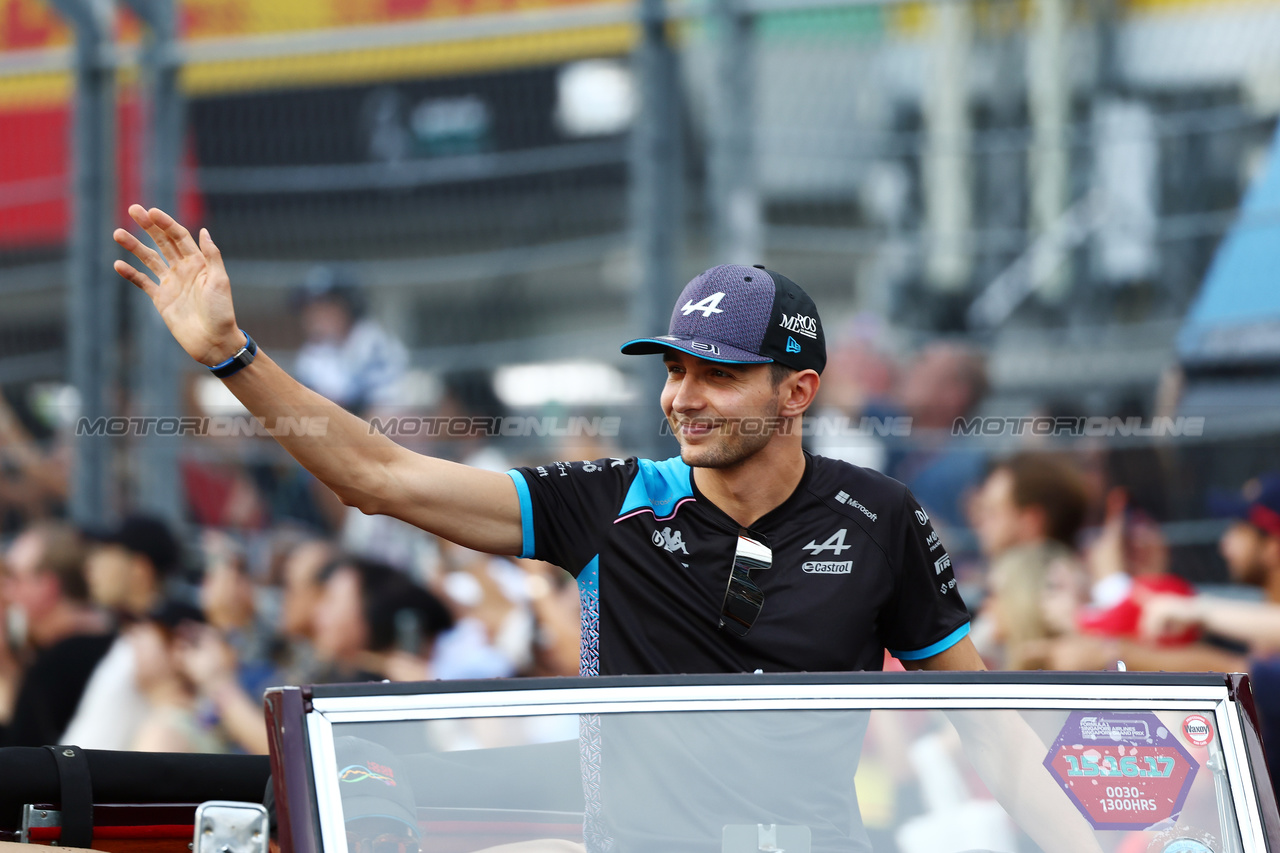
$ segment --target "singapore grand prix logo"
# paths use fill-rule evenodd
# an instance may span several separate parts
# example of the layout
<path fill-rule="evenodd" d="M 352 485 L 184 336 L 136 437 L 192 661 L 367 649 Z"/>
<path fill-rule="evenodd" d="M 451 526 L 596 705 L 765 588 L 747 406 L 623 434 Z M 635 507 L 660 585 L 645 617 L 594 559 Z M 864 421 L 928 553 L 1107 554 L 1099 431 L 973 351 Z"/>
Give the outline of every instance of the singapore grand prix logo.
<path fill-rule="evenodd" d="M 341 769 L 339 777 L 341 783 L 357 783 L 371 781 L 381 782 L 389 787 L 395 787 L 397 783 L 394 777 L 394 771 L 390 768 L 369 760 L 366 764 L 353 764 Z"/>

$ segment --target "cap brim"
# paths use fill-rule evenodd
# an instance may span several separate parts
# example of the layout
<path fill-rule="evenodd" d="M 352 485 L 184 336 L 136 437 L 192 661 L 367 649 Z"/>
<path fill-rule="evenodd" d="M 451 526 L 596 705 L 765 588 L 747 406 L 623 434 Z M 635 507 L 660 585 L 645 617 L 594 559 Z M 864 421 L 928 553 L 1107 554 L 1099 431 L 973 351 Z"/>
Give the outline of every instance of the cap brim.
<path fill-rule="evenodd" d="M 381 818 L 392 819 L 407 825 L 417 835 L 421 834 L 415 815 L 410 813 L 406 807 L 394 801 L 382 797 L 364 796 L 342 797 L 343 818 L 345 822 L 365 818 Z"/>
<path fill-rule="evenodd" d="M 739 364 L 763 364 L 772 363 L 773 359 L 715 341 L 701 338 L 679 338 L 675 336 L 656 336 L 658 337 L 636 339 L 623 344 L 620 349 L 623 354 L 632 355 L 658 354 L 674 349 L 682 351 L 701 359 L 720 363 Z"/>

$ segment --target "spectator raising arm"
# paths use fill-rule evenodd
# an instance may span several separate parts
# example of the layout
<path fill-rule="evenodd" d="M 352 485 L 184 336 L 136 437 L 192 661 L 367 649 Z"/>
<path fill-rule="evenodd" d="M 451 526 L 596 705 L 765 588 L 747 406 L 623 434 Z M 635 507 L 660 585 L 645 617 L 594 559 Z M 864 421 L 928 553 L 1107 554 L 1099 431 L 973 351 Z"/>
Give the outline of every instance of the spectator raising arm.
<path fill-rule="evenodd" d="M 1156 595 L 1144 601 L 1140 627 L 1143 636 L 1154 639 L 1179 632 L 1189 627 L 1201 627 L 1213 634 L 1252 646 L 1263 646 L 1271 649 L 1280 648 L 1280 604 L 1242 601 L 1205 596 Z"/>
<path fill-rule="evenodd" d="M 389 514 L 472 549 L 514 556 L 521 551 L 521 520 L 515 484 L 508 476 L 413 453 L 370 429 L 370 425 L 295 381 L 266 355 L 260 352 L 252 363 L 225 379 L 227 386 L 252 414 L 270 426 L 291 419 L 325 420 L 324 430 L 281 430 L 276 440 L 345 503 L 367 513 Z M 149 296 L 173 336 L 189 355 L 206 366 L 220 365 L 245 348 L 246 338 L 236 323 L 228 277 L 220 253 L 206 229 L 201 229 L 199 245 L 186 228 L 159 209 L 132 205 L 129 214 L 161 250 L 152 250 L 123 228 L 115 230 L 114 239 L 157 277 L 158 283 L 125 261 L 115 261 L 115 271 Z"/>
<path fill-rule="evenodd" d="M 178 665 L 200 695 L 214 706 L 226 735 L 248 753 L 266 755 L 269 750 L 268 735 L 264 724 L 261 699 L 250 696 L 236 679 L 237 661 L 235 652 L 216 630 L 206 625 L 189 631 L 179 639 L 176 650 Z"/>

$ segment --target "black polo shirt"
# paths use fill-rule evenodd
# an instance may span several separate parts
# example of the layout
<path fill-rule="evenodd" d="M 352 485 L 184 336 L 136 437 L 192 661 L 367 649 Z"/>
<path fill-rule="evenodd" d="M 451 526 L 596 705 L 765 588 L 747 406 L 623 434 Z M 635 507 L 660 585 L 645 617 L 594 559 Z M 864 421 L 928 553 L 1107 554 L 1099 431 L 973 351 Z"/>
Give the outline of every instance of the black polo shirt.
<path fill-rule="evenodd" d="M 577 578 L 583 606 L 582 675 L 739 672 L 880 670 L 885 648 L 902 660 L 924 659 L 946 650 L 968 633 L 970 617 L 957 589 L 949 559 L 926 514 L 904 485 L 881 474 L 832 459 L 806 454 L 805 474 L 791 496 L 750 528 L 772 548 L 773 567 L 751 574 L 765 596 L 761 614 L 744 639 L 718 627 L 740 526 L 697 490 L 690 467 L 678 457 L 657 462 L 635 458 L 556 463 L 510 471 L 520 499 L 524 555 L 563 566 Z"/>

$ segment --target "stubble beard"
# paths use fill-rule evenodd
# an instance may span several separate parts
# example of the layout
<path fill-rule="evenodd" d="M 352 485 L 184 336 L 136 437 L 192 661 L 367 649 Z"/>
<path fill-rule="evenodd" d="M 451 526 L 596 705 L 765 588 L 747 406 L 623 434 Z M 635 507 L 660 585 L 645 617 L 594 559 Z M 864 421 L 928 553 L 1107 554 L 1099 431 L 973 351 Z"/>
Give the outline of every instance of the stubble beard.
<path fill-rule="evenodd" d="M 681 454 L 683 461 L 691 467 L 697 467 L 715 469 L 728 469 L 739 465 L 751 458 L 768 444 L 771 439 L 769 435 L 755 435 L 749 436 L 736 435 L 723 437 L 716 445 L 681 446 Z"/>
<path fill-rule="evenodd" d="M 696 445 L 689 445 L 681 442 L 681 459 L 691 467 L 723 470 L 738 466 L 749 460 L 767 446 L 774 436 L 768 430 L 744 435 L 739 423 L 727 418 L 724 423 L 732 429 L 728 433 L 719 434 L 715 442 Z M 776 393 L 770 403 L 763 407 L 758 417 L 762 419 L 776 418 L 779 397 Z"/>

